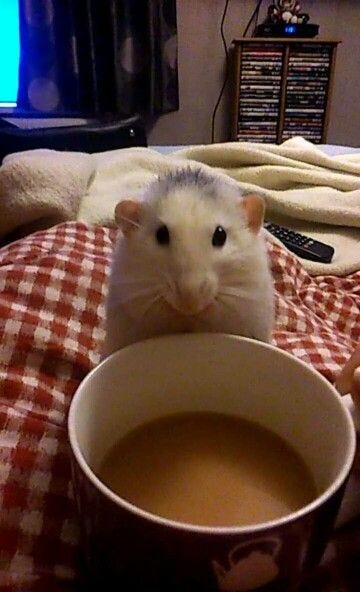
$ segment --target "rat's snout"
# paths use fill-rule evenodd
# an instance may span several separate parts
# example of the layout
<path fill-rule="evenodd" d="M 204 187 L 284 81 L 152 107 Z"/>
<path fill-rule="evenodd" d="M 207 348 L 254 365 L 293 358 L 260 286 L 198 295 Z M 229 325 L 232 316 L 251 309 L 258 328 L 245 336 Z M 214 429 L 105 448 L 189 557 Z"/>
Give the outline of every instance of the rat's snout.
<path fill-rule="evenodd" d="M 199 313 L 212 303 L 216 295 L 217 289 L 217 283 L 213 277 L 205 277 L 200 274 L 182 274 L 177 279 L 175 284 L 176 288 L 175 300 L 177 309 L 184 314 L 189 315 L 193 315 Z"/>

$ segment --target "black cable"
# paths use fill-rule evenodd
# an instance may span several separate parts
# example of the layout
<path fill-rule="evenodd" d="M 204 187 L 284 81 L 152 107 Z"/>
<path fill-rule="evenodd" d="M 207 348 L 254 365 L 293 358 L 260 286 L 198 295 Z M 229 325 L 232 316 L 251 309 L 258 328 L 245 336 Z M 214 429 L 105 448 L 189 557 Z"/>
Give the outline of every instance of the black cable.
<path fill-rule="evenodd" d="M 260 4 L 256 13 L 255 21 L 252 36 L 254 36 L 258 23 L 260 7 L 261 7 L 261 4 Z"/>
<path fill-rule="evenodd" d="M 257 20 L 259 12 L 263 0 L 258 0 L 258 2 L 255 8 L 253 13 L 250 18 L 247 24 L 242 36 L 245 37 L 247 33 L 254 18 L 256 17 Z"/>
<path fill-rule="evenodd" d="M 229 74 L 229 54 L 225 37 L 224 32 L 224 24 L 226 16 L 229 3 L 230 0 L 226 0 L 224 8 L 221 22 L 220 31 L 225 53 L 225 72 L 224 81 L 217 100 L 213 113 L 212 117 L 211 138 L 211 143 L 214 143 L 215 129 L 215 124 L 216 114 L 221 101 L 222 96 L 226 86 Z"/>

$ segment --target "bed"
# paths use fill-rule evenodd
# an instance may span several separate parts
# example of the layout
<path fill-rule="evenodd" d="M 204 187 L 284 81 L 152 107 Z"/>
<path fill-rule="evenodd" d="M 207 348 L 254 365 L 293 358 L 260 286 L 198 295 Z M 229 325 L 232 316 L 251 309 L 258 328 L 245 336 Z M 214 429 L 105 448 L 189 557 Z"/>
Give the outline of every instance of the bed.
<path fill-rule="evenodd" d="M 83 587 L 78 528 L 71 485 L 66 420 L 69 403 L 80 381 L 99 360 L 104 333 L 104 302 L 110 260 L 116 232 L 112 224 L 98 223 L 95 213 L 91 222 L 73 218 L 70 205 L 65 219 L 53 217 L 34 232 L 33 220 L 29 219 L 19 235 L 10 236 L 0 251 L 0 335 L 1 343 L 0 366 L 0 477 L 1 481 L 0 556 L 0 589 L 4 592 L 78 591 Z M 360 338 L 360 268 L 343 274 L 315 273 L 278 243 L 267 240 L 276 291 L 276 325 L 273 343 L 311 364 L 332 383 Z M 348 499 L 342 510 L 342 518 L 328 546 L 321 565 L 304 583 L 303 591 L 329 592 L 358 590 L 360 579 L 360 460 L 358 456 L 349 482 Z M 350 148 L 326 146 L 321 148 L 326 154 L 360 152 Z M 154 152 L 173 153 L 182 147 L 155 147 Z M 106 152 L 99 159 L 106 162 Z"/>

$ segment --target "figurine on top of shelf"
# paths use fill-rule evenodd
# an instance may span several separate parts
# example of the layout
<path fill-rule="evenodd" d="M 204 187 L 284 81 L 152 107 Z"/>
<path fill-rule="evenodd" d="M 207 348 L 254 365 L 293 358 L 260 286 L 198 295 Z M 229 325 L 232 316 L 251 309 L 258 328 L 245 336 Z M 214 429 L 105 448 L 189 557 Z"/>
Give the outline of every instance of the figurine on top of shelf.
<path fill-rule="evenodd" d="M 306 24 L 309 20 L 309 15 L 305 13 L 300 13 L 300 3 L 296 0 L 275 0 L 275 3 L 270 5 L 268 9 L 268 13 L 267 22 L 277 23 L 282 22 L 296 24 Z"/>
<path fill-rule="evenodd" d="M 309 14 L 300 12 L 301 9 L 299 0 L 273 0 L 268 9 L 267 17 L 264 22 L 256 26 L 254 33 L 254 37 L 275 37 L 280 38 L 284 37 L 303 38 L 312 38 L 318 35 L 319 31 L 319 25 L 309 22 L 310 19 Z"/>

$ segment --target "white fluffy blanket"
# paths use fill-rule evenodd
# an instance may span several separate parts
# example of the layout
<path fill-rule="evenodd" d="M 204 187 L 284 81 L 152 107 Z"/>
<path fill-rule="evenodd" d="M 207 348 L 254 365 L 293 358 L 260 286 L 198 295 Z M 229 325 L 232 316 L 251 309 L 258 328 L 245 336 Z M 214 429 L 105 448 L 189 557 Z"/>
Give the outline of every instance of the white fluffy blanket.
<path fill-rule="evenodd" d="M 139 196 L 144 186 L 158 174 L 182 166 L 210 166 L 219 173 L 231 176 L 243 189 L 261 193 L 266 197 L 268 219 L 279 222 L 330 244 L 335 248 L 333 263 L 324 265 L 303 260 L 304 265 L 312 275 L 330 274 L 344 275 L 360 269 L 360 153 L 329 157 L 315 146 L 298 136 L 279 145 L 265 145 L 236 142 L 190 147 L 166 156 L 147 148 L 130 148 L 94 154 L 37 150 L 14 154 L 5 158 L 0 170 L 0 239 L 6 240 L 67 220 L 77 220 L 109 226 L 114 224 L 114 208 L 119 199 Z"/>

